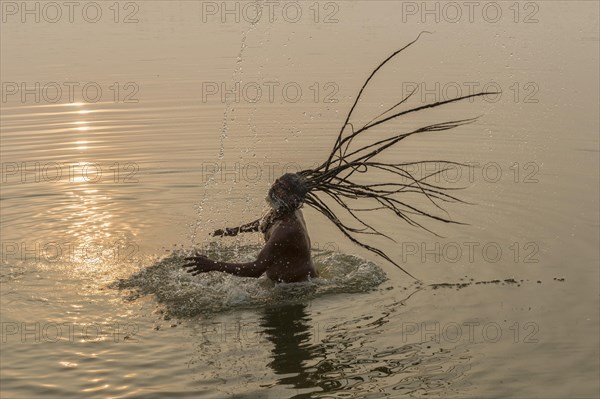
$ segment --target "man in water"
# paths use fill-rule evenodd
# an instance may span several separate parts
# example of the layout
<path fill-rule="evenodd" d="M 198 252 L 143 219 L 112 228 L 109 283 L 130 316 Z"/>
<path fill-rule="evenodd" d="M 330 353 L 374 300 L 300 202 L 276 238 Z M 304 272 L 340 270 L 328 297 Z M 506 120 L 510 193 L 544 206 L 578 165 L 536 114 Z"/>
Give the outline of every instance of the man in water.
<path fill-rule="evenodd" d="M 330 220 L 349 240 L 367 250 L 384 258 L 413 279 L 418 280 L 382 250 L 363 241 L 359 235 L 374 235 L 393 239 L 372 226 L 358 211 L 388 211 L 390 216 L 433 233 L 415 218 L 423 217 L 447 223 L 459 223 L 444 215 L 435 214 L 417 204 L 411 204 L 410 198 L 419 193 L 439 209 L 444 210 L 437 202 L 464 202 L 445 192 L 449 188 L 426 180 L 439 174 L 431 173 L 417 179 L 412 174 L 414 165 L 425 166 L 431 162 L 457 165 L 450 161 L 425 161 L 398 163 L 397 158 L 392 161 L 375 160 L 377 156 L 407 138 L 417 134 L 445 131 L 474 122 L 477 118 L 458 119 L 430 124 L 411 130 L 392 133 L 383 138 L 377 135 L 370 141 L 352 141 L 359 135 L 367 139 L 366 132 L 377 126 L 381 126 L 406 115 L 477 97 L 501 94 L 496 92 L 479 92 L 426 104 L 420 104 L 404 109 L 398 108 L 413 95 L 414 91 L 361 127 L 352 121 L 352 115 L 360 100 L 363 92 L 371 80 L 383 66 L 418 40 L 421 34 L 416 39 L 391 54 L 376 66 L 362 85 L 339 131 L 335 143 L 326 160 L 317 167 L 282 176 L 271 186 L 267 199 L 273 209 L 262 219 L 236 228 L 215 231 L 212 235 L 234 235 L 246 231 L 263 231 L 267 243 L 255 261 L 243 264 L 216 262 L 201 256 L 191 257 L 186 265 L 193 274 L 216 270 L 243 276 L 257 277 L 266 272 L 268 277 L 276 281 L 289 282 L 302 281 L 317 275 L 310 257 L 310 241 L 300 209 L 303 203 L 308 205 Z M 357 228 L 345 224 L 337 211 L 359 223 Z M 340 206 L 333 210 L 321 196 L 334 200 Z M 362 175 L 361 181 L 354 180 L 358 173 Z"/>
<path fill-rule="evenodd" d="M 307 192 L 306 185 L 303 178 L 296 174 L 289 173 L 278 178 L 269 190 L 267 200 L 271 208 L 263 218 L 239 227 L 215 231 L 212 236 L 234 236 L 241 232 L 251 232 L 262 231 L 266 242 L 255 261 L 244 263 L 233 263 L 216 261 L 203 256 L 196 256 L 185 258 L 189 262 L 183 266 L 188 268 L 188 272 L 194 275 L 211 271 L 220 271 L 244 277 L 260 277 L 264 272 L 272 281 L 288 283 L 304 281 L 311 277 L 316 277 L 317 273 L 311 258 L 311 243 L 303 216 L 300 208 Z"/>

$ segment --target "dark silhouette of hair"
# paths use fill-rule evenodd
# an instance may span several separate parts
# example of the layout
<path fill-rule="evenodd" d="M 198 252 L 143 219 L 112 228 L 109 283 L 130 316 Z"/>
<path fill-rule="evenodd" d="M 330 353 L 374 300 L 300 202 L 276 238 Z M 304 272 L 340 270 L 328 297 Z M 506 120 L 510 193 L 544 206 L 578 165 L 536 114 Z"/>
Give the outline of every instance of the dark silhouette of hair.
<path fill-rule="evenodd" d="M 397 217 L 411 225 L 416 226 L 437 235 L 415 219 L 415 215 L 447 223 L 464 224 L 439 215 L 427 211 L 402 199 L 402 194 L 411 193 L 421 194 L 436 207 L 445 212 L 438 202 L 465 202 L 446 192 L 452 188 L 432 184 L 430 178 L 446 171 L 451 166 L 464 164 L 447 161 L 427 161 L 400 163 L 392 163 L 373 160 L 377 155 L 409 137 L 420 133 L 446 131 L 473 122 L 479 118 L 461 119 L 432 124 L 407 132 L 388 137 L 357 148 L 351 147 L 353 141 L 358 135 L 363 135 L 375 127 L 408 114 L 439 107 L 451 103 L 480 96 L 498 94 L 494 92 L 481 92 L 423 105 L 401 111 L 396 110 L 415 93 L 416 89 L 407 95 L 394 105 L 358 129 L 350 122 L 352 114 L 360 99 L 365 88 L 376 73 L 388 62 L 419 39 L 421 33 L 416 39 L 390 55 L 373 70 L 362 86 L 339 132 L 334 145 L 327 159 L 318 167 L 284 175 L 274 183 L 268 193 L 273 207 L 283 207 L 287 210 L 297 209 L 304 203 L 318 211 L 334 223 L 343 234 L 353 242 L 368 250 L 381 256 L 415 279 L 413 276 L 381 250 L 360 240 L 358 235 L 379 235 L 395 241 L 368 223 L 360 214 L 366 211 L 389 210 Z M 376 170 L 389 176 L 390 182 L 362 184 L 352 180 L 356 173 L 365 173 L 370 170 Z M 416 179 L 409 171 L 409 167 L 436 162 L 447 167 Z M 350 218 L 361 227 L 353 227 L 342 221 L 326 201 L 332 201 L 341 207 Z M 357 200 L 369 201 L 371 206 L 358 208 L 351 204 L 358 204 Z"/>

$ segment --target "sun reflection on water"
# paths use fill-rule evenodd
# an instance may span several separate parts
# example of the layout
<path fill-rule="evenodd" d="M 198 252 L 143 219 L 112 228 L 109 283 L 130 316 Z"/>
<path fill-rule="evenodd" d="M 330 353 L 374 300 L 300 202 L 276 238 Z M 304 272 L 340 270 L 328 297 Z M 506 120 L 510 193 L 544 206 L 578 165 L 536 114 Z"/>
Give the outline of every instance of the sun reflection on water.
<path fill-rule="evenodd" d="M 79 136 L 74 137 L 69 149 L 77 152 L 75 159 L 79 159 L 69 163 L 70 176 L 68 189 L 66 193 L 69 198 L 62 213 L 66 226 L 64 233 L 73 244 L 75 248 L 71 260 L 84 272 L 100 272 L 110 275 L 118 262 L 123 244 L 123 236 L 130 236 L 130 231 L 115 234 L 114 210 L 113 189 L 107 170 L 101 165 L 90 161 L 95 148 L 91 143 L 97 143 L 89 138 Z M 91 121 L 79 119 L 70 123 L 75 126 L 72 130 L 76 132 L 89 132 Z M 78 107 L 77 115 L 89 114 L 94 111 L 82 108 L 87 104 L 79 103 L 73 103 L 69 106 Z M 85 158 L 81 158 L 81 151 L 86 151 Z"/>

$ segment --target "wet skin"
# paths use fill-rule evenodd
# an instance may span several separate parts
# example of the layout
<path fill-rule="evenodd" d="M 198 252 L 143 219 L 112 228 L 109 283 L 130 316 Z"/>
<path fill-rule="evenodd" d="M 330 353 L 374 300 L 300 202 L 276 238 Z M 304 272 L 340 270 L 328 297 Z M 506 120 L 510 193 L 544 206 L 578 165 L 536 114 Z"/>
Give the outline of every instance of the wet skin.
<path fill-rule="evenodd" d="M 304 281 L 311 277 L 316 277 L 317 273 L 311 258 L 311 243 L 301 210 L 297 209 L 278 216 L 272 224 L 264 231 L 265 245 L 254 262 L 234 263 L 215 261 L 203 256 L 196 256 L 185 259 L 189 262 L 183 266 L 188 268 L 188 272 L 194 275 L 211 271 L 220 271 L 244 277 L 260 277 L 264 272 L 272 281 L 288 283 Z M 260 220 L 238 227 L 214 231 L 213 236 L 234 236 L 241 232 L 252 232 L 259 231 Z"/>

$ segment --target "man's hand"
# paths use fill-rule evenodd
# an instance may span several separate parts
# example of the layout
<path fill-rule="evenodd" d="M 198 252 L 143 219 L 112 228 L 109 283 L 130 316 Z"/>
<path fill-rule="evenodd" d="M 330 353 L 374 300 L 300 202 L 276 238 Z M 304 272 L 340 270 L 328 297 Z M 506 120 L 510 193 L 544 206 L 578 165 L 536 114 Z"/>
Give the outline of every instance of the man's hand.
<path fill-rule="evenodd" d="M 217 236 L 233 236 L 237 235 L 237 230 L 239 230 L 240 229 L 232 228 L 227 228 L 223 229 L 218 229 L 211 233 L 209 234 L 214 237 Z"/>
<path fill-rule="evenodd" d="M 259 219 L 252 222 L 242 225 L 238 227 L 218 229 L 209 234 L 214 237 L 217 236 L 236 236 L 240 233 L 251 232 L 259 232 L 260 219 Z"/>
<path fill-rule="evenodd" d="M 184 259 L 188 262 L 181 267 L 187 268 L 187 272 L 195 276 L 201 273 L 203 273 L 216 270 L 215 265 L 216 267 L 217 262 L 206 257 L 201 255 L 196 255 L 198 256 L 187 257 Z"/>

